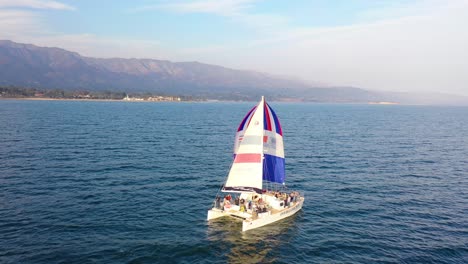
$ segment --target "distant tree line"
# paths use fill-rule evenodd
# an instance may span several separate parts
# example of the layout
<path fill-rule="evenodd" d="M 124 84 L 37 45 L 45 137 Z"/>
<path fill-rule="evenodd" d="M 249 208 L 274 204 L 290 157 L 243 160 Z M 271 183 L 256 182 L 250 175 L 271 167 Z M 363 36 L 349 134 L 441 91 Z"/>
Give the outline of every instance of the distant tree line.
<path fill-rule="evenodd" d="M 34 97 L 35 94 L 37 90 L 33 88 L 23 88 L 10 86 L 8 87 L 0 87 L 0 97 L 9 98 Z"/>
<path fill-rule="evenodd" d="M 121 100 L 127 96 L 133 97 L 146 98 L 160 96 L 160 94 L 153 94 L 148 92 L 140 93 L 136 92 L 128 93 L 120 91 L 97 91 L 77 90 L 49 89 L 41 89 L 24 87 L 10 86 L 0 86 L 0 98 L 42 98 L 65 99 L 94 99 L 117 100 Z M 196 100 L 198 99 L 190 96 L 179 96 L 183 101 Z"/>

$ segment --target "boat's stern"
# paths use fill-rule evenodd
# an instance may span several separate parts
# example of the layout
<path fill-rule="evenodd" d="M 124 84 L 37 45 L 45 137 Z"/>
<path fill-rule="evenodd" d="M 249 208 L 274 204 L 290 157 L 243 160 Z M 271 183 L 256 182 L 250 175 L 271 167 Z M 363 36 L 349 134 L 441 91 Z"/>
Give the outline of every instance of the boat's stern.
<path fill-rule="evenodd" d="M 303 207 L 304 197 L 299 197 L 297 201 L 291 206 L 280 211 L 274 212 L 276 213 L 271 213 L 271 211 L 257 214 L 259 215 L 254 219 L 250 218 L 243 221 L 242 230 L 243 232 L 270 224 L 280 220 L 291 216 L 298 212 Z"/>
<path fill-rule="evenodd" d="M 226 216 L 226 214 L 222 210 L 215 208 L 211 208 L 213 209 L 208 210 L 207 216 L 207 220 L 215 219 L 221 217 Z"/>

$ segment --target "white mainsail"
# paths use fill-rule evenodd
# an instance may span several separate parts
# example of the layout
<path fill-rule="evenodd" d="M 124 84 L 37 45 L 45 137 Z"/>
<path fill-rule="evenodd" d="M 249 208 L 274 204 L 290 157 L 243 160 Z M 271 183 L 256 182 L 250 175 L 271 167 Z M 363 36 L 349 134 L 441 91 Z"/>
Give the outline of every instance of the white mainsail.
<path fill-rule="evenodd" d="M 263 146 L 264 124 L 264 110 L 263 112 L 264 101 L 263 96 L 262 99 L 253 112 L 246 129 L 237 133 L 234 152 L 235 156 L 229 175 L 223 190 L 231 192 L 259 192 L 262 188 L 263 162 Z"/>

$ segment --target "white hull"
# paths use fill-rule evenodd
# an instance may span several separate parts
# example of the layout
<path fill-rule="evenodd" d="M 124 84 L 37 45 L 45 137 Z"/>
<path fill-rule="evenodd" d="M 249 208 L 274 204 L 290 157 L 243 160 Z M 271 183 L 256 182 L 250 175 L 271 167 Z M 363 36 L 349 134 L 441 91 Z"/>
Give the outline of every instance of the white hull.
<path fill-rule="evenodd" d="M 251 212 L 240 212 L 238 206 L 233 206 L 230 210 L 226 211 L 215 208 L 208 210 L 207 220 L 213 219 L 226 216 L 232 216 L 243 220 L 242 229 L 243 232 L 249 230 L 264 226 L 278 221 L 293 215 L 301 209 L 304 201 L 304 197 L 298 197 L 297 202 L 291 203 L 290 206 L 279 210 L 271 210 L 263 213 L 259 213 L 255 218 Z"/>

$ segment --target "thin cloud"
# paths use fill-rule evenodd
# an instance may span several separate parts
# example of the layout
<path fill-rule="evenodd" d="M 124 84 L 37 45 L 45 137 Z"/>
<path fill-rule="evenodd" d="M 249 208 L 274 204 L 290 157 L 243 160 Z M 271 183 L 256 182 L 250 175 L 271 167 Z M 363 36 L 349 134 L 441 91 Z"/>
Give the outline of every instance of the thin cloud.
<path fill-rule="evenodd" d="M 42 9 L 67 10 L 76 10 L 76 8 L 72 6 L 56 1 L 50 1 L 30 0 L 0 0 L 0 8 L 21 8 Z"/>
<path fill-rule="evenodd" d="M 69 6 L 56 1 L 21 0 L 20 0 L 0 0 L 0 38 L 14 40 L 18 41 L 23 40 L 34 43 L 34 39 L 53 34 L 46 22 L 46 18 L 41 11 L 44 10 L 74 10 L 74 7 Z"/>
<path fill-rule="evenodd" d="M 43 23 L 41 17 L 33 12 L 22 10 L 14 10 L 6 9 L 4 10 L 0 9 L 0 38 L 5 39 L 15 39 L 19 37 L 26 36 L 30 36 L 43 30 Z"/>
<path fill-rule="evenodd" d="M 262 31 L 268 32 L 273 29 L 277 29 L 285 26 L 288 22 L 289 18 L 285 16 L 276 14 L 268 14 L 252 12 L 253 7 L 258 0 L 199 0 L 195 1 L 183 2 L 179 1 L 162 3 L 154 5 L 149 5 L 132 9 L 131 12 L 138 12 L 156 10 L 184 14 L 194 13 L 207 14 L 224 17 L 235 23 L 239 24 Z"/>
<path fill-rule="evenodd" d="M 133 11 L 163 10 L 180 13 L 204 13 L 217 15 L 224 16 L 231 16 L 239 14 L 251 8 L 252 4 L 256 0 L 204 0 L 200 1 L 193 1 L 187 2 L 175 1 L 168 3 L 164 3 L 153 5 L 149 5 L 133 9 Z"/>

